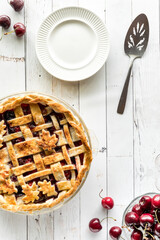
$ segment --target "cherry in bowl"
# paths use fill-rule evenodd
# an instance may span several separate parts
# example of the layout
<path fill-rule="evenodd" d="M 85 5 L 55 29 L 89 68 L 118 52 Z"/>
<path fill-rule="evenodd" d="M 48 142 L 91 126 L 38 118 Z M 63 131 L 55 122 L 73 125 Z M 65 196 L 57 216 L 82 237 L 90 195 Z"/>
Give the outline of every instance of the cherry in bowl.
<path fill-rule="evenodd" d="M 152 236 L 154 236 L 154 230 L 158 236 L 159 232 L 159 226 L 158 224 L 156 229 L 155 226 L 158 222 L 155 217 L 155 212 L 156 210 L 154 206 L 158 206 L 158 201 L 157 201 L 159 197 L 156 197 L 156 201 L 153 203 L 154 196 L 158 194 L 156 193 L 147 193 L 135 198 L 127 207 L 124 212 L 122 222 L 122 226 L 124 226 L 123 230 L 123 234 L 125 239 L 137 240 L 141 240 L 143 239 L 142 235 L 146 227 L 146 234 L 148 234 L 148 236 L 147 237 L 152 239 Z M 160 219 L 158 209 L 157 212 L 158 220 Z M 139 225 L 138 222 L 138 217 L 139 219 Z M 132 213 L 134 212 L 135 214 Z"/>

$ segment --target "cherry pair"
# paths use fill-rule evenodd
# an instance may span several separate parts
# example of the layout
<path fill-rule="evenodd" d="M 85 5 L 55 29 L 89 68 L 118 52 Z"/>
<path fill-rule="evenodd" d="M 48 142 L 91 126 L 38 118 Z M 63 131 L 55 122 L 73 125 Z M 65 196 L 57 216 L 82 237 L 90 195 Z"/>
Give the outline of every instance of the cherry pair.
<path fill-rule="evenodd" d="M 14 31 L 17 37 L 21 37 L 25 34 L 26 30 L 26 28 L 23 23 L 16 23 L 15 25 L 14 23 L 14 27 L 13 25 L 14 30 L 9 32 L 4 33 L 4 35 L 7 35 L 13 33 Z M 4 28 L 4 29 L 8 29 L 9 28 L 11 24 L 11 20 L 9 16 L 5 15 L 1 15 L 0 18 L 0 26 Z"/>

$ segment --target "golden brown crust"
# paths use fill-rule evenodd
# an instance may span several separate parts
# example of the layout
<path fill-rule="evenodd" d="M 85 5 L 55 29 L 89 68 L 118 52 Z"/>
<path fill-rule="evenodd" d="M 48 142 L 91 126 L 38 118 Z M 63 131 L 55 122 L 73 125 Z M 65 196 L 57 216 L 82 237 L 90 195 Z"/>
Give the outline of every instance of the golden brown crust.
<path fill-rule="evenodd" d="M 17 114 L 21 121 L 22 114 L 19 110 L 19 106 L 23 103 L 30 104 L 31 108 L 31 112 L 34 112 L 34 120 L 37 125 L 44 124 L 44 120 L 39 111 L 36 104 L 38 103 L 45 104 L 49 106 L 47 111 L 53 110 L 58 113 L 63 113 L 65 116 L 67 121 L 75 130 L 78 137 L 84 145 L 70 149 L 68 153 L 71 158 L 75 150 L 78 151 L 77 155 L 83 153 L 82 148 L 85 148 L 84 159 L 83 167 L 80 167 L 76 180 L 67 181 L 63 173 L 60 169 L 65 167 L 60 166 L 59 163 L 54 162 L 54 154 L 43 158 L 45 165 L 48 161 L 48 164 L 54 163 L 50 169 L 43 170 L 39 173 L 46 171 L 53 171 L 54 176 L 55 178 L 63 180 L 61 183 L 58 183 L 60 190 L 62 190 L 58 196 L 58 197 L 54 199 L 50 199 L 43 203 L 30 203 L 30 195 L 33 201 L 38 198 L 39 189 L 38 191 L 34 183 L 31 187 L 27 185 L 23 185 L 23 190 L 26 194 L 23 199 L 27 204 L 20 204 L 15 205 L 15 202 L 11 196 L 11 200 L 0 199 L 0 207 L 7 210 L 16 212 L 19 211 L 25 211 L 30 212 L 43 209 L 44 208 L 50 208 L 58 204 L 70 196 L 76 191 L 82 180 L 85 174 L 89 169 L 90 164 L 92 160 L 92 155 L 91 150 L 89 146 L 83 129 L 80 123 L 76 120 L 71 112 L 61 104 L 56 102 L 49 98 L 34 94 L 28 94 L 21 97 L 14 97 L 9 99 L 0 105 L 0 114 L 8 110 L 16 108 Z M 19 157 L 27 155 L 29 151 L 35 154 L 39 150 L 37 143 L 34 143 L 34 148 L 30 148 L 31 144 L 26 148 L 27 154 L 24 150 L 24 145 L 21 149 L 22 144 L 26 144 L 26 141 L 21 143 L 15 144 L 16 156 L 14 151 L 10 154 L 15 162 L 15 172 L 16 170 L 16 157 Z M 59 138 L 59 146 L 63 146 L 60 141 L 64 141 L 61 130 L 60 130 L 59 125 L 56 121 L 55 124 L 57 130 L 57 134 Z M 68 129 L 64 124 L 64 131 L 65 137 L 70 145 L 73 147 L 73 143 L 68 134 Z M 24 181 L 22 176 L 18 176 L 19 183 L 24 183 L 30 179 L 26 179 L 33 175 L 40 174 L 36 172 L 29 176 L 24 177 Z M 8 181 L 7 184 L 9 195 L 16 191 L 10 181 Z M 38 163 L 40 168 L 44 169 L 43 162 L 38 162 L 42 160 L 38 156 L 37 159 Z M 6 159 L 7 157 L 5 152 L 2 148 L 0 151 L 0 156 L 4 155 Z M 66 162 L 68 158 L 65 149 L 63 149 Z M 60 158 L 64 156 L 60 153 L 54 153 L 60 156 L 58 157 Z M 70 165 L 70 169 L 74 169 L 74 165 Z M 80 161 L 78 155 L 75 161 Z M 3 188 L 3 184 L 1 184 L 0 188 Z M 13 120 L 12 123 L 17 124 Z M 28 135 L 27 130 L 24 129 Z M 35 114 L 36 111 L 39 114 Z M 32 139 L 27 141 L 33 141 Z M 58 171 L 55 169 L 58 168 Z M 53 191 L 53 187 L 51 190 Z M 0 159 L 1 162 L 1 156 Z M 29 196 L 29 198 L 26 197 Z"/>

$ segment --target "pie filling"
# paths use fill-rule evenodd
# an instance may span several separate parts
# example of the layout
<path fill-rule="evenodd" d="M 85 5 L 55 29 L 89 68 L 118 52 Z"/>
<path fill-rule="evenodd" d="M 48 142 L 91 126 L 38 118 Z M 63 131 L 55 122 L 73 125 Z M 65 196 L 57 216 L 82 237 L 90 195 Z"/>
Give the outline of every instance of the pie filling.
<path fill-rule="evenodd" d="M 37 103 L 33 104 L 24 104 L 24 103 L 13 109 L 8 110 L 0 114 L 0 193 L 8 204 L 17 205 L 22 205 L 43 203 L 50 199 L 54 200 L 58 198 L 60 193 L 69 191 L 76 180 L 78 176 L 80 169 L 82 169 L 85 159 L 85 152 L 86 150 L 82 142 L 79 138 L 73 126 L 70 125 L 65 116 L 65 114 L 56 112 L 49 106 Z"/>

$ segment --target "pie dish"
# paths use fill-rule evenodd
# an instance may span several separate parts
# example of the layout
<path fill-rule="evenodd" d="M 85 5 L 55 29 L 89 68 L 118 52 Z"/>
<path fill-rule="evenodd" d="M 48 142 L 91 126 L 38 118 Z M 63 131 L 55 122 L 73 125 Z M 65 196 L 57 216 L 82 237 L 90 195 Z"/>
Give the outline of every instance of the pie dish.
<path fill-rule="evenodd" d="M 61 203 L 66 199 L 72 196 L 77 190 L 84 179 L 86 174 L 89 169 L 92 158 L 92 152 L 87 140 L 85 132 L 82 125 L 67 107 L 49 97 L 38 94 L 31 94 L 27 93 L 7 99 L 0 104 L 0 208 L 15 212 L 32 212 L 44 209 L 49 209 Z"/>

